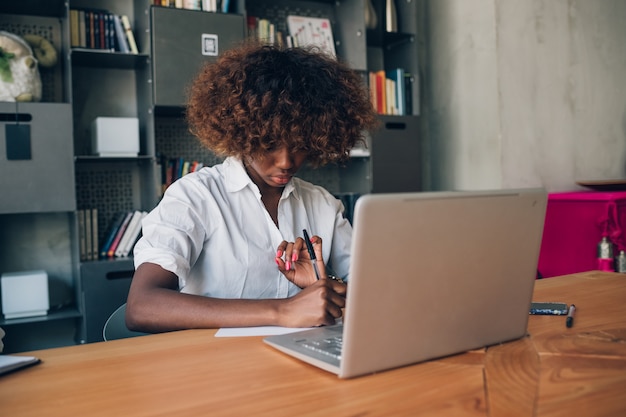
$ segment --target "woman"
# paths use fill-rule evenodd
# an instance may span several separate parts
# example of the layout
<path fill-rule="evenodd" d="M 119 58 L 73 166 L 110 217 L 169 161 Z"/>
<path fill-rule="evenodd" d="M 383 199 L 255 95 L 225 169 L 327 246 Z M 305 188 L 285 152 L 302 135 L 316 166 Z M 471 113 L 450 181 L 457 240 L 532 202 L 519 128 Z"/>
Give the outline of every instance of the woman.
<path fill-rule="evenodd" d="M 377 120 L 361 78 L 347 66 L 314 50 L 301 48 L 287 49 L 264 45 L 247 44 L 224 53 L 216 63 L 206 65 L 191 85 L 186 116 L 193 134 L 215 154 L 226 157 L 223 163 L 184 176 L 169 187 L 160 203 L 143 221 L 143 235 L 134 249 L 135 272 L 128 298 L 126 320 L 131 330 L 155 332 L 183 329 L 275 325 L 291 327 L 306 327 L 332 324 L 340 317 L 345 304 L 346 284 L 327 278 L 326 264 L 344 279 L 348 275 L 351 226 L 343 216 L 343 205 L 326 190 L 294 176 L 305 162 L 314 167 L 346 161 L 353 146 L 362 141 L 364 130 L 374 128 Z M 304 229 L 310 231 L 321 279 L 317 279 L 302 234 Z"/>

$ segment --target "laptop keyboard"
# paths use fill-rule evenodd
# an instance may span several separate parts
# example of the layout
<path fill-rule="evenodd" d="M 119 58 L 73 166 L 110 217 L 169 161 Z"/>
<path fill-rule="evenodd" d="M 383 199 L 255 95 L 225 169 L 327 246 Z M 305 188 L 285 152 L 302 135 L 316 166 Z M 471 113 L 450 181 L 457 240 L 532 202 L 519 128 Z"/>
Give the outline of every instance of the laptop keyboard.
<path fill-rule="evenodd" d="M 342 339 L 342 335 L 338 335 L 322 339 L 308 340 L 301 342 L 301 345 L 307 349 L 323 354 L 341 361 Z"/>

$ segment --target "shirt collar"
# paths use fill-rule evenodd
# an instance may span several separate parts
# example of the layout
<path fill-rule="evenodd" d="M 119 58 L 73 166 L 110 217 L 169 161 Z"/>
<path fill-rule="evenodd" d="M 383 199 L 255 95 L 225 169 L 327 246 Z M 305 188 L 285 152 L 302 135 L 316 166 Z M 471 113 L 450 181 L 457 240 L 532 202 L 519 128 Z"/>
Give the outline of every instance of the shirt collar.
<path fill-rule="evenodd" d="M 241 160 L 235 157 L 228 157 L 223 161 L 226 185 L 229 192 L 237 192 L 249 186 L 259 194 L 258 188 L 248 175 Z M 298 188 L 295 181 L 292 178 L 286 185 L 283 191 L 281 199 L 284 199 L 293 194 L 295 198 L 299 198 Z"/>

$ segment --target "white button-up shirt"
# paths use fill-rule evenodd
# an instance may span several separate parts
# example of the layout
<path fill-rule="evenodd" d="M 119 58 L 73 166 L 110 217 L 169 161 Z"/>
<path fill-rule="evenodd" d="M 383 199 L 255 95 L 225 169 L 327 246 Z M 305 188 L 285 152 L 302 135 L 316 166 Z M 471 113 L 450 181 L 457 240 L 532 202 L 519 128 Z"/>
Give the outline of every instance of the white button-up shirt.
<path fill-rule="evenodd" d="M 349 254 L 352 230 L 350 223 L 342 216 L 343 204 L 323 188 L 294 177 L 285 187 L 278 206 L 278 228 L 274 223 L 262 202 L 258 187 L 253 183 L 239 160 L 231 157 L 222 163 L 184 176 L 170 186 L 158 206 L 145 217 L 142 224 L 142 236 L 134 248 L 134 267 L 146 262 L 154 263 L 177 275 L 181 292 L 220 298 L 284 298 L 296 294 L 300 289 L 285 278 L 278 270 L 275 262 L 276 250 L 281 241 L 294 241 L 306 228 L 310 235 L 319 235 L 323 240 L 323 259 L 339 277 L 347 277 L 349 270 Z"/>

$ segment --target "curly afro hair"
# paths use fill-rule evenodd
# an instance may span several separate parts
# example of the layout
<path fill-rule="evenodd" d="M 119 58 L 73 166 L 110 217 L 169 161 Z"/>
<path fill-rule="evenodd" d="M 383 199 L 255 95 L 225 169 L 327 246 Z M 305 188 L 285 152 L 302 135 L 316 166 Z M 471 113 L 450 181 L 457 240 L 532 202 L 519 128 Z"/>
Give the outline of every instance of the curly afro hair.
<path fill-rule="evenodd" d="M 315 167 L 348 161 L 350 149 L 360 142 L 364 144 L 364 131 L 378 127 L 378 120 L 361 76 L 345 64 L 312 48 L 284 48 L 253 43 L 246 43 L 223 53 L 217 62 L 206 64 L 190 86 L 186 117 L 192 133 L 208 148 L 219 156 L 236 156 L 242 159 L 259 157 L 268 152 L 285 146 L 295 151 L 306 151 L 308 163 Z"/>

